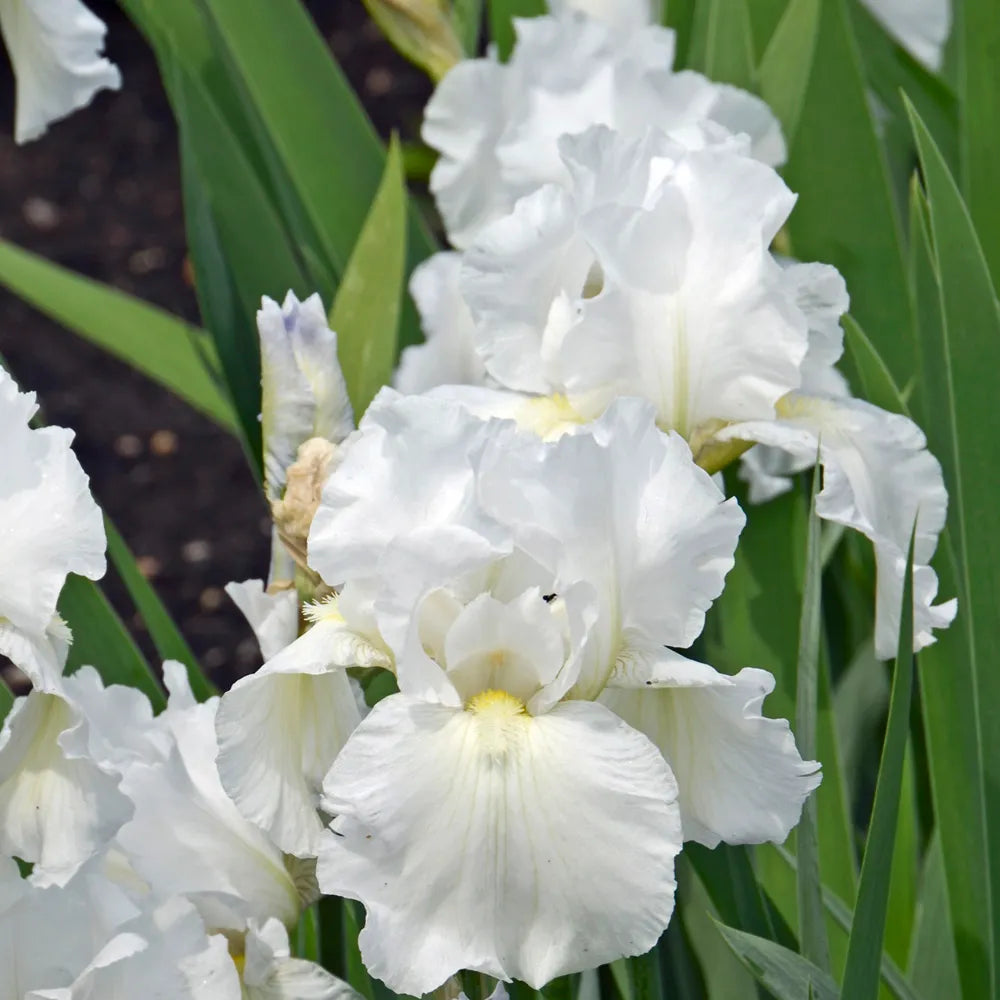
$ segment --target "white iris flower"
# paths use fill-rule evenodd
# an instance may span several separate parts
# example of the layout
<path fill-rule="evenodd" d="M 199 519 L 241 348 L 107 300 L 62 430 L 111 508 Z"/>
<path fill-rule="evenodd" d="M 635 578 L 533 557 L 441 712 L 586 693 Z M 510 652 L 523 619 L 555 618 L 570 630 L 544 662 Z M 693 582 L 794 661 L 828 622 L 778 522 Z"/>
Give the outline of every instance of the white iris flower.
<path fill-rule="evenodd" d="M 501 64 L 495 56 L 460 62 L 442 80 L 426 108 L 422 138 L 442 155 L 431 176 L 431 187 L 453 246 L 467 247 L 487 223 L 507 214 L 518 199 L 544 183 L 564 181 L 567 169 L 558 153 L 559 136 L 578 133 L 601 123 L 634 137 L 651 126 L 673 131 L 708 121 L 721 131 L 752 136 L 754 155 L 771 164 L 781 163 L 787 153 L 778 122 L 766 104 L 757 97 L 733 87 L 715 83 L 692 71 L 673 72 L 674 33 L 656 25 L 642 25 L 630 31 L 569 9 L 561 14 L 515 21 L 518 40 L 509 62 Z"/>
<path fill-rule="evenodd" d="M 775 492 L 775 473 L 808 467 L 818 455 L 826 473 L 816 506 L 820 516 L 860 531 L 873 541 L 878 567 L 875 647 L 882 658 L 895 653 L 903 573 L 910 532 L 916 518 L 914 641 L 919 649 L 955 616 L 955 601 L 934 605 L 938 579 L 928 564 L 945 520 L 947 499 L 938 462 L 926 451 L 924 435 L 911 421 L 847 396 L 843 381 L 832 367 L 843 351 L 839 317 L 849 305 L 843 280 L 830 266 L 777 262 L 768 248 L 793 207 L 794 197 L 774 170 L 747 155 L 738 138 L 715 143 L 707 132 L 701 149 L 654 132 L 635 140 L 600 127 L 560 142 L 572 186 L 547 185 L 519 201 L 511 215 L 489 226 L 466 254 L 461 288 L 475 320 L 474 336 L 489 375 L 504 388 L 536 395 L 532 402 L 484 389 L 451 390 L 477 410 L 511 415 L 545 435 L 557 435 L 576 422 L 594 419 L 619 396 L 643 396 L 655 406 L 658 426 L 686 438 L 699 464 L 714 473 L 758 442 L 790 454 L 782 469 L 757 467 L 768 475 L 761 492 Z"/>
<path fill-rule="evenodd" d="M 118 89 L 121 84 L 120 70 L 102 56 L 106 26 L 79 0 L 0 0 L 0 30 L 13 66 L 16 82 L 15 141 L 23 143 L 41 136 L 50 124 L 89 104 L 95 94 L 102 89 Z"/>
<path fill-rule="evenodd" d="M 762 670 L 726 677 L 673 651 L 693 643 L 729 568 L 744 516 L 692 462 L 684 440 L 657 430 L 649 404 L 622 400 L 589 430 L 546 444 L 507 421 L 481 420 L 457 403 L 384 391 L 372 404 L 326 485 L 309 540 L 310 564 L 340 588 L 311 629 L 267 663 L 265 670 L 314 674 L 380 661 L 395 671 L 400 693 L 380 701 L 349 735 L 322 784 L 321 811 L 336 818 L 319 839 L 318 878 L 323 891 L 362 900 L 368 912 L 360 943 L 367 967 L 396 990 L 416 995 L 433 989 L 462 967 L 540 985 L 555 976 L 651 948 L 674 909 L 674 859 L 684 839 L 750 841 L 784 839 L 819 778 L 816 764 L 800 760 L 786 722 L 762 718 L 759 704 L 773 682 Z M 677 716 L 698 722 L 680 729 Z"/>

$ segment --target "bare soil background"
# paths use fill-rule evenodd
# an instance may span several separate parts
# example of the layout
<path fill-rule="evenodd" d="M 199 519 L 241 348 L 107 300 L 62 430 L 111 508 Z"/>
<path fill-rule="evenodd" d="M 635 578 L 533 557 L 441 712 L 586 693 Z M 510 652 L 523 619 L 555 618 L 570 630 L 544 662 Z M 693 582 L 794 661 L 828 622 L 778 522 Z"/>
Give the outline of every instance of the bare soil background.
<path fill-rule="evenodd" d="M 249 629 L 221 590 L 227 582 L 266 574 L 270 531 L 267 512 L 236 441 L 154 384 L 50 321 L 0 288 L 0 352 L 24 390 L 36 390 L 47 421 L 75 429 L 77 451 L 97 499 L 117 525 L 213 680 L 222 688 L 259 665 L 260 655 Z M 14 84 L 8 61 L 0 54 L 0 236 L 62 265 L 136 295 L 194 322 L 199 318 L 194 293 L 185 276 L 185 245 L 176 130 L 151 51 L 114 2 L 97 0 L 89 5 L 108 25 L 107 54 L 123 71 L 123 88 L 117 93 L 101 93 L 90 107 L 55 125 L 44 138 L 20 148 L 13 143 Z M 404 139 L 416 137 L 430 84 L 384 42 L 359 0 L 312 0 L 308 7 L 383 137 L 396 129 Z M 110 570 L 104 589 L 149 656 L 153 649 L 122 587 Z"/>

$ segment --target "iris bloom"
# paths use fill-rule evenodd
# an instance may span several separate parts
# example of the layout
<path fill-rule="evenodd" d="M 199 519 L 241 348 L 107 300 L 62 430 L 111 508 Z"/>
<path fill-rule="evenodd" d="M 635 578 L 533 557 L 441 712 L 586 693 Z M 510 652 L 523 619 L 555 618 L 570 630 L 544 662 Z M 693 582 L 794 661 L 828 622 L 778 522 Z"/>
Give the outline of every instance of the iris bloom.
<path fill-rule="evenodd" d="M 474 319 L 473 335 L 488 374 L 497 384 L 528 397 L 482 389 L 452 390 L 480 412 L 503 413 L 547 436 L 598 416 L 619 396 L 641 396 L 654 404 L 658 426 L 687 440 L 699 465 L 715 473 L 759 442 L 788 454 L 783 471 L 803 469 L 820 457 L 825 484 L 816 501 L 819 516 L 863 532 L 873 543 L 878 566 L 875 649 L 882 658 L 894 655 L 907 546 L 916 519 L 914 641 L 918 649 L 933 641 L 933 630 L 951 623 L 955 601 L 934 604 L 938 579 L 928 564 L 945 520 L 947 500 L 939 465 L 926 449 L 924 436 L 910 420 L 849 397 L 843 380 L 833 367 L 843 350 L 839 318 L 849 304 L 843 282 L 833 267 L 777 261 L 770 252 L 770 244 L 792 209 L 795 198 L 772 169 L 749 156 L 738 138 L 716 142 L 708 132 L 701 149 L 652 131 L 635 140 L 600 127 L 560 142 L 572 186 L 547 185 L 519 201 L 512 214 L 488 227 L 466 254 L 460 286 Z M 780 488 L 772 473 L 761 490 Z M 756 473 L 775 472 L 758 464 Z"/>
<path fill-rule="evenodd" d="M 122 79 L 117 68 L 102 56 L 106 26 L 79 0 L 0 0 L 0 30 L 12 63 L 16 82 L 15 141 L 23 143 L 41 136 L 50 124 L 89 104 L 95 94 L 102 89 L 119 89 Z"/>
<path fill-rule="evenodd" d="M 432 990 L 462 967 L 540 985 L 555 976 L 650 949 L 665 928 L 674 906 L 674 859 L 684 839 L 751 841 L 784 838 L 819 779 L 816 764 L 800 760 L 786 722 L 762 718 L 759 703 L 774 681 L 756 669 L 729 678 L 672 650 L 692 644 L 728 570 L 744 516 L 694 464 L 684 440 L 657 430 L 649 404 L 623 400 L 589 430 L 548 445 L 507 421 L 481 420 L 456 403 L 383 391 L 366 414 L 325 487 L 309 540 L 310 563 L 338 592 L 314 613 L 317 622 L 264 669 L 338 672 L 376 651 L 396 676 L 400 692 L 381 701 L 352 731 L 325 778 L 320 808 L 334 823 L 319 839 L 318 878 L 323 891 L 362 900 L 368 912 L 360 946 L 368 969 L 396 990 L 416 995 Z M 698 727 L 683 731 L 669 722 L 677 714 L 698 719 Z"/>
<path fill-rule="evenodd" d="M 571 9 L 557 15 L 516 20 L 517 43 L 508 63 L 500 63 L 495 55 L 461 62 L 445 76 L 426 107 L 422 138 L 442 155 L 431 175 L 431 187 L 453 246 L 467 247 L 487 223 L 508 213 L 518 198 L 544 183 L 564 180 L 566 169 L 558 151 L 558 138 L 564 133 L 578 133 L 595 124 L 605 124 L 628 135 L 640 135 L 649 125 L 672 131 L 709 121 L 725 132 L 750 134 L 755 155 L 773 165 L 784 161 L 785 146 L 777 120 L 761 99 L 733 87 L 715 83 L 692 71 L 673 72 L 674 32 L 655 25 L 624 27 L 588 17 Z"/>

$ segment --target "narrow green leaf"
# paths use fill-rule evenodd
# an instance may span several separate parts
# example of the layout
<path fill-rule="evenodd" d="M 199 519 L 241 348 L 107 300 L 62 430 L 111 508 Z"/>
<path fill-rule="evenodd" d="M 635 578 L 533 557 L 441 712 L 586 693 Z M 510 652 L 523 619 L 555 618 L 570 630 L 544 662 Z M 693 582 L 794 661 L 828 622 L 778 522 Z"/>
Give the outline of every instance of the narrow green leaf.
<path fill-rule="evenodd" d="M 964 0 L 955 7 L 958 48 L 960 128 L 963 190 L 995 285 L 1000 286 L 1000 201 L 997 197 L 997 172 L 1000 161 L 1000 87 L 997 74 L 1000 57 L 1000 18 L 995 0 Z"/>
<path fill-rule="evenodd" d="M 691 45 L 688 56 L 688 68 L 697 69 L 713 80 L 752 90 L 755 82 L 755 62 L 752 30 L 746 0 L 705 0 L 695 6 Z"/>
<path fill-rule="evenodd" d="M 355 416 L 359 419 L 378 390 L 390 381 L 396 355 L 400 308 L 403 293 L 406 231 L 405 218 L 406 192 L 399 144 L 393 139 L 384 175 L 344 275 L 339 292 L 330 312 L 330 322 L 338 337 L 338 351 Z"/>
<path fill-rule="evenodd" d="M 58 604 L 59 613 L 73 631 L 74 640 L 69 653 L 66 670 L 68 674 L 82 665 L 91 665 L 97 670 L 106 685 L 120 684 L 136 688 L 148 696 L 155 712 L 161 710 L 167 704 L 155 676 L 132 638 L 98 586 L 85 578 L 70 574 L 64 586 Z"/>
<path fill-rule="evenodd" d="M 905 572 L 898 651 L 895 663 L 889 714 L 870 825 L 866 843 L 841 995 L 846 1000 L 864 1000 L 878 995 L 882 947 L 884 939 L 893 848 L 896 836 L 913 682 L 913 541 L 911 537 Z"/>
<path fill-rule="evenodd" d="M 483 26 L 484 0 L 454 0 L 452 8 L 452 18 L 456 32 L 461 43 L 466 56 L 472 58 L 477 55 L 479 38 Z"/>
<path fill-rule="evenodd" d="M 144 373 L 229 430 L 236 430 L 235 414 L 217 380 L 218 361 L 212 344 L 205 334 L 168 313 L 127 294 L 81 276 L 0 239 L 0 283 L 51 318 Z"/>
<path fill-rule="evenodd" d="M 889 955 L 883 951 L 881 958 L 881 978 L 884 989 L 899 1000 L 918 1000 L 924 995 L 917 991 Z M 852 911 L 841 897 L 824 885 L 822 889 L 823 905 L 829 919 L 827 926 L 842 936 L 845 946 L 851 930 L 853 916 Z M 796 859 L 783 845 L 771 845 L 775 856 L 794 874 L 796 870 Z M 835 943 L 831 935 L 831 946 Z M 929 1000 L 934 995 L 927 995 Z"/>
<path fill-rule="evenodd" d="M 663 0 L 661 22 L 665 25 L 673 29 L 676 35 L 676 45 L 675 68 L 691 68 L 689 61 L 692 33 L 695 13 L 696 0 Z"/>
<path fill-rule="evenodd" d="M 185 208 L 188 220 L 188 237 L 196 272 L 196 286 L 251 453 L 259 454 L 260 375 L 257 336 L 253 319 L 263 294 L 281 300 L 290 288 L 302 296 L 313 290 L 284 224 L 230 126 L 202 90 L 181 67 L 177 65 L 171 88 L 183 138 Z M 206 303 L 206 297 L 221 295 L 220 288 L 231 283 L 235 296 L 235 308 L 223 311 Z M 220 256 L 227 276 L 213 277 L 223 266 L 209 263 Z"/>
<path fill-rule="evenodd" d="M 937 146 L 914 109 L 909 108 L 929 201 L 930 241 L 940 296 L 940 318 L 921 325 L 926 411 L 933 416 L 927 426 L 930 445 L 942 463 L 951 498 L 945 556 L 939 561 L 943 587 L 958 585 L 959 620 L 923 658 L 922 684 L 932 783 L 944 855 L 952 917 L 964 994 L 986 996 L 1000 963 L 1000 937 L 992 923 L 1000 894 L 1000 799 L 985 792 L 1000 784 L 1000 674 L 994 669 L 997 596 L 1000 592 L 1000 532 L 993 499 L 1000 487 L 1000 464 L 996 460 L 994 421 L 996 391 L 994 373 L 1000 369 L 1000 309 L 973 223 Z"/>
<path fill-rule="evenodd" d="M 225 259 L 220 237 L 190 143 L 182 131 L 180 139 L 182 188 L 184 192 L 185 226 L 200 310 L 206 325 L 212 333 L 213 343 L 234 344 L 244 330 L 252 329 L 253 317 L 241 301 L 234 277 Z M 262 475 L 262 448 L 259 421 L 250 422 L 256 393 L 252 381 L 255 370 L 259 372 L 256 351 L 248 357 L 242 368 L 235 364 L 230 350 L 225 370 L 227 378 L 238 383 L 241 399 L 237 421 L 240 437 L 249 466 L 259 480 Z"/>
<path fill-rule="evenodd" d="M 643 955 L 627 959 L 627 966 L 635 1000 L 660 1000 L 664 995 L 660 969 L 660 962 L 657 949 L 655 948 Z"/>
<path fill-rule="evenodd" d="M 845 315 L 841 321 L 845 334 L 845 344 L 850 358 L 859 377 L 861 394 L 865 400 L 890 412 L 908 413 L 908 405 L 885 362 L 871 341 L 851 315 Z"/>
<path fill-rule="evenodd" d="M 514 18 L 538 16 L 547 13 L 546 0 L 488 0 L 489 23 L 492 42 L 497 46 L 500 59 L 506 62 L 515 44 L 515 36 L 513 22 Z"/>
<path fill-rule="evenodd" d="M 927 848 L 909 953 L 908 978 L 921 984 L 924 995 L 930 997 L 961 997 L 961 984 L 949 909 L 944 857 L 939 833 L 936 829 Z"/>
<path fill-rule="evenodd" d="M 667 934 L 680 917 L 693 955 L 697 980 L 690 991 L 690 1000 L 702 1000 L 706 997 L 721 1000 L 731 997 L 753 997 L 756 982 L 715 929 L 718 915 L 706 890 L 682 854 L 677 867 L 678 889 L 677 896 L 679 912 L 672 920 Z"/>
<path fill-rule="evenodd" d="M 12 692 L 4 679 L 0 677 L 0 724 L 2 724 L 14 702 L 14 696 Z"/>
<path fill-rule="evenodd" d="M 760 887 L 754 873 L 746 847 L 720 844 L 714 851 L 692 842 L 685 845 L 684 854 L 707 892 L 721 919 L 731 925 L 735 925 L 750 932 L 790 946 L 794 945 L 794 935 Z"/>
<path fill-rule="evenodd" d="M 192 651 L 154 589 L 139 570 L 132 553 L 110 519 L 105 518 L 109 556 L 144 621 L 161 660 L 176 660 L 185 665 L 192 692 L 200 702 L 218 693 L 202 672 Z"/>
<path fill-rule="evenodd" d="M 752 0 L 748 5 L 754 43 L 755 52 L 759 61 L 771 40 L 782 18 L 790 5 L 790 0 Z"/>
<path fill-rule="evenodd" d="M 884 950 L 899 966 L 905 968 L 907 963 L 917 900 L 918 865 L 920 845 L 917 803 L 916 777 L 913 744 L 909 741 L 904 755 L 895 842 L 893 846 L 887 910 Z"/>
<path fill-rule="evenodd" d="M 632 993 L 632 986 L 628 971 L 626 959 L 617 959 L 608 965 L 608 969 L 615 989 L 621 1000 L 634 1000 Z"/>
<path fill-rule="evenodd" d="M 860 63 L 844 0 L 824 0 L 820 6 L 819 30 L 811 70 L 785 172 L 790 188 L 800 196 L 788 224 L 793 252 L 799 259 L 823 261 L 835 265 L 845 277 L 852 296 L 852 311 L 872 339 L 899 384 L 906 384 L 915 371 L 916 357 L 912 314 L 904 264 L 902 230 Z"/>
<path fill-rule="evenodd" d="M 820 466 L 818 460 L 813 471 L 807 539 L 804 584 L 799 629 L 795 731 L 799 752 L 805 760 L 816 760 L 817 750 L 819 652 L 821 639 L 821 606 L 820 523 L 815 508 L 815 499 L 820 487 Z M 797 885 L 800 948 L 802 955 L 822 970 L 830 972 L 830 957 L 822 905 L 817 828 L 817 803 L 813 795 L 804 802 L 802 816 L 796 834 L 798 864 Z"/>
<path fill-rule="evenodd" d="M 352 900 L 342 900 L 343 914 L 343 945 L 345 957 L 345 979 L 355 990 L 368 1000 L 375 1000 L 375 991 L 373 982 L 362 961 L 358 944 L 358 936 L 362 927 L 359 914 L 360 905 Z"/>
<path fill-rule="evenodd" d="M 244 96 L 256 112 L 318 236 L 323 254 L 339 275 L 344 272 L 384 168 L 385 151 L 353 91 L 299 0 L 269 0 L 247 18 L 244 0 L 201 0 L 217 28 L 234 72 L 239 75 Z M 408 271 L 437 248 L 427 229 L 411 205 L 408 214 Z M 406 336 L 411 340 L 420 339 L 416 316 L 412 314 Z"/>
<path fill-rule="evenodd" d="M 944 152 L 951 168 L 958 164 L 958 106 L 954 92 L 942 78 L 927 69 L 893 38 L 860 0 L 851 2 L 852 21 L 863 61 L 866 78 L 886 113 L 884 127 L 905 129 L 910 166 L 912 170 L 913 145 L 902 97 L 904 93 L 914 104 Z"/>
<path fill-rule="evenodd" d="M 702 1000 L 708 993 L 704 970 L 694 949 L 688 925 L 678 911 L 659 940 L 656 950 L 659 954 L 661 995 L 672 1000 Z M 739 969 L 741 978 L 744 972 Z M 689 882 L 698 881 L 692 878 Z M 731 959 L 727 952 L 726 957 Z"/>
<path fill-rule="evenodd" d="M 761 96 L 769 104 L 781 123 L 786 140 L 791 145 L 795 135 L 811 72 L 820 20 L 820 0 L 791 0 L 768 43 L 760 62 L 758 72 Z"/>
<path fill-rule="evenodd" d="M 295 956 L 316 963 L 320 961 L 319 919 L 317 906 L 314 904 L 303 911 L 296 927 L 295 936 Z"/>
<path fill-rule="evenodd" d="M 347 980 L 345 949 L 344 916 L 344 900 L 338 897 L 322 896 L 317 904 L 320 964 L 330 972 L 342 979 Z"/>
<path fill-rule="evenodd" d="M 767 939 L 719 924 L 718 929 L 727 943 L 757 980 L 779 1000 L 804 1000 L 810 990 L 817 1000 L 836 1000 L 838 993 L 836 984 L 829 975 L 795 952 Z"/>

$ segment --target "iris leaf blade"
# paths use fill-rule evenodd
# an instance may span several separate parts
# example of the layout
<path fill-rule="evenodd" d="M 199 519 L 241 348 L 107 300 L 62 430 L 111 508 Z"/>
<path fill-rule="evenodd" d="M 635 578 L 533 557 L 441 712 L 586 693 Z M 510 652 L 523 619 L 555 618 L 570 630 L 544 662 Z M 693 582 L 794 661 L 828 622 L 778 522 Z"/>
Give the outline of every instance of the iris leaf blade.
<path fill-rule="evenodd" d="M 212 343 L 205 333 L 164 311 L 116 289 L 84 277 L 10 243 L 0 240 L 0 283 L 52 319 L 156 381 L 228 430 L 234 431 L 237 425 L 232 405 L 218 382 L 217 356 Z"/>
<path fill-rule="evenodd" d="M 914 675 L 913 632 L 913 542 L 911 538 L 905 573 L 898 650 L 895 663 L 888 721 L 876 787 L 875 798 L 864 854 L 841 994 L 845 1000 L 873 1000 L 878 995 L 881 958 L 888 907 L 890 873 L 898 820 Z"/>

